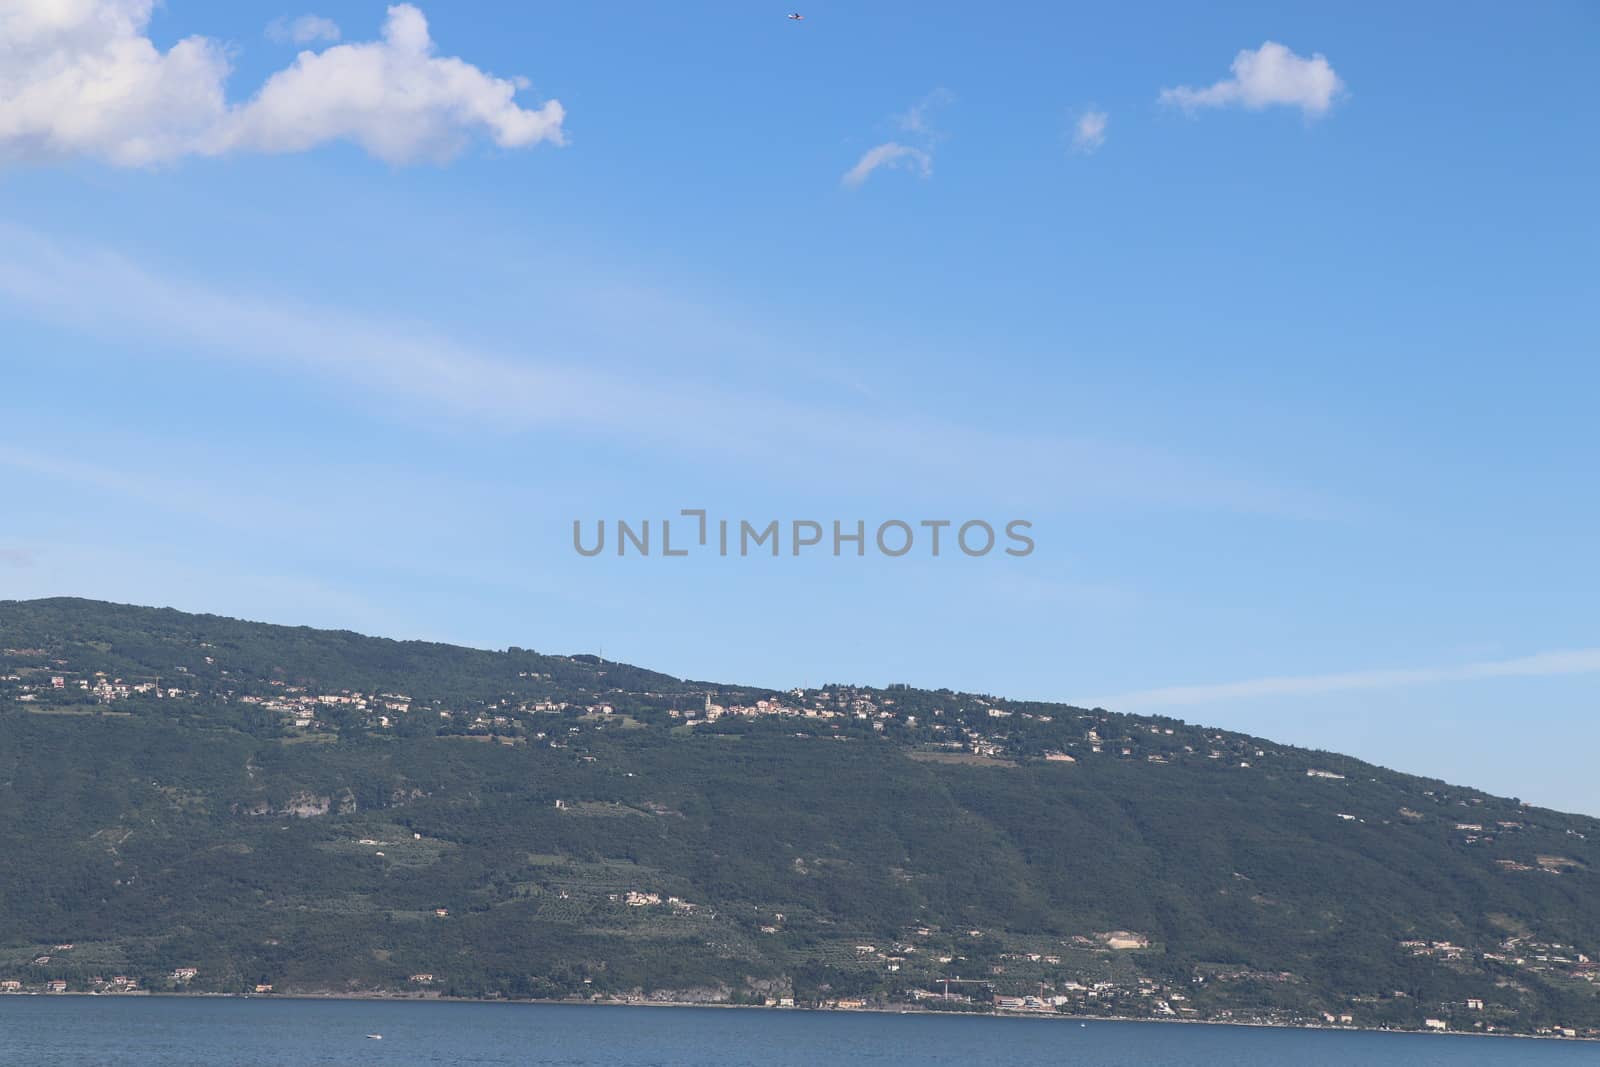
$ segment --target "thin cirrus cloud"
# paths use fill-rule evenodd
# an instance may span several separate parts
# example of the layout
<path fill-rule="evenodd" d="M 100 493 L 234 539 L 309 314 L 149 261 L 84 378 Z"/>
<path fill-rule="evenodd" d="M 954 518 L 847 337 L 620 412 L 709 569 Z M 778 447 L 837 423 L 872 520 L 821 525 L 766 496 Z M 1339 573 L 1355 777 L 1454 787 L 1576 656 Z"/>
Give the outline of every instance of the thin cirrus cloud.
<path fill-rule="evenodd" d="M 922 137 L 931 141 L 940 139 L 942 135 L 933 122 L 934 113 L 940 108 L 952 102 L 956 98 L 952 92 L 944 88 L 937 88 L 931 91 L 896 118 L 897 125 L 906 133 Z"/>
<path fill-rule="evenodd" d="M 1600 672 L 1600 648 L 1545 652 L 1516 658 L 1471 663 L 1449 667 L 1375 670 L 1304 676 L 1277 676 L 1228 683 L 1160 688 L 1127 693 L 1101 702 L 1108 708 L 1131 712 L 1160 707 L 1206 704 L 1263 697 L 1300 696 L 1362 690 L 1375 690 L 1417 685 L 1517 677 L 1548 677 Z"/>
<path fill-rule="evenodd" d="M 1105 141 L 1109 119 L 1105 111 L 1087 110 L 1079 117 L 1074 125 L 1073 138 L 1074 149 L 1088 155 L 1099 149 Z"/>
<path fill-rule="evenodd" d="M 928 151 L 898 142 L 891 141 L 876 146 L 866 151 L 858 161 L 840 180 L 847 187 L 859 187 L 874 173 L 881 169 L 908 169 L 924 179 L 932 175 L 933 158 Z"/>
<path fill-rule="evenodd" d="M 269 23 L 266 31 L 268 38 L 280 43 L 305 44 L 316 42 L 337 42 L 341 37 L 340 27 L 332 20 L 312 14 L 306 14 L 294 18 L 280 17 Z"/>
<path fill-rule="evenodd" d="M 1231 64 L 1232 76 L 1203 88 L 1185 86 L 1163 89 L 1160 96 L 1162 102 L 1193 112 L 1201 109 L 1236 106 L 1256 111 L 1271 106 L 1296 107 L 1308 118 L 1322 117 L 1345 91 L 1345 84 L 1322 54 L 1315 54 L 1308 60 L 1281 44 L 1268 40 L 1256 50 L 1241 50 Z"/>
<path fill-rule="evenodd" d="M 605 371 L 583 362 L 518 356 L 463 344 L 421 323 L 346 315 L 323 307 L 166 276 L 105 249 L 70 246 L 0 221 L 0 309 L 109 341 L 108 356 L 125 359 L 200 359 L 326 379 L 336 386 L 391 398 L 429 419 L 509 432 L 572 429 L 655 449 L 683 450 L 771 474 L 781 469 L 798 484 L 839 486 L 841 478 L 877 490 L 889 476 L 906 491 L 946 492 L 957 482 L 986 497 L 1022 497 L 1048 485 L 1076 500 L 1321 520 L 1346 512 L 1349 504 L 1315 491 L 1276 485 L 1214 468 L 1190 456 L 1103 440 L 1052 435 L 1026 436 L 935 416 L 890 418 L 852 405 L 788 395 L 792 382 L 745 385 Z M 760 410 L 769 433 L 729 439 L 718 414 L 730 410 Z M 134 337 L 161 341 L 127 352 L 124 344 Z M 84 292 L 102 295 L 85 305 Z"/>
<path fill-rule="evenodd" d="M 887 170 L 906 170 L 923 179 L 931 177 L 933 170 L 933 148 L 944 137 L 933 121 L 935 111 L 955 98 L 947 89 L 934 89 L 894 120 L 902 136 L 879 144 L 867 150 L 841 178 L 841 184 L 849 188 L 861 187 L 875 172 Z"/>
<path fill-rule="evenodd" d="M 380 39 L 300 52 L 291 65 L 271 75 L 251 99 L 231 104 L 225 94 L 230 65 L 224 44 L 202 36 L 187 36 L 163 53 L 147 35 L 155 0 L 6 0 L 0 7 L 0 160 L 43 161 L 87 157 L 126 167 L 160 164 L 188 156 L 218 156 L 235 152 L 294 153 L 335 141 L 352 141 L 376 157 L 395 164 L 449 160 L 480 134 L 504 149 L 563 143 L 564 109 L 556 99 L 525 109 L 514 99 L 526 80 L 497 78 L 461 59 L 437 56 L 424 14 L 404 2 L 388 8 Z M 338 28 L 302 20 L 284 23 L 284 33 L 304 31 L 322 39 Z"/>

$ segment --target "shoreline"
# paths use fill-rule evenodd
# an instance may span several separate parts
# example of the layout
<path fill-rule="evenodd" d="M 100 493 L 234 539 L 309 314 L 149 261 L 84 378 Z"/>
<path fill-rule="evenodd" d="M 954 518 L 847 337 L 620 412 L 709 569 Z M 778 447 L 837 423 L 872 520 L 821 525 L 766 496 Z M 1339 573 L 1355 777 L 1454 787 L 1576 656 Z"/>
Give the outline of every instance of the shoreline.
<path fill-rule="evenodd" d="M 1232 1020 L 1071 1014 L 1042 1012 L 975 1012 L 929 1010 L 912 1005 L 856 1008 L 804 1007 L 707 1002 L 598 999 L 525 999 L 454 997 L 416 993 L 229 993 L 147 991 L 108 993 L 81 991 L 51 992 L 23 991 L 0 993 L 0 1001 L 7 997 L 121 999 L 125 998 L 214 1000 L 323 1001 L 470 1004 L 534 1007 L 555 1006 L 598 1008 L 635 1008 L 748 1010 L 781 1013 L 822 1013 L 856 1015 L 906 1015 L 1057 1022 L 1142 1023 L 1240 1027 L 1289 1031 L 1318 1031 L 1448 1037 L 1467 1037 L 1600 1043 L 1597 1037 L 1452 1030 L 1439 1031 L 1317 1024 L 1293 1024 Z"/>

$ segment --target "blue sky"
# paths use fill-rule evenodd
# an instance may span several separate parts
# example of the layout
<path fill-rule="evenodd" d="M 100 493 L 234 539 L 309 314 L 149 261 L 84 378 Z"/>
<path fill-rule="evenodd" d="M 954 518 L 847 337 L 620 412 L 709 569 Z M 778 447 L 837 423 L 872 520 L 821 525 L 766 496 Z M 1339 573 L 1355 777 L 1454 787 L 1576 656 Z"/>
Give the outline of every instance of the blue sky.
<path fill-rule="evenodd" d="M 382 53 L 383 3 L 229 3 L 19 0 L 0 34 L 0 597 L 72 594 L 491 646 L 593 652 L 690 676 L 785 685 L 905 681 L 1164 713 L 1338 751 L 1559 806 L 1600 813 L 1600 643 L 1596 419 L 1596 12 L 1582 3 L 1377 5 L 1322 14 L 1273 6 L 805 4 L 803 23 L 750 1 L 602 9 L 590 4 L 421 3 L 432 52 Z M 732 519 L 1030 519 L 1038 547 L 1030 557 L 580 559 L 570 547 L 573 519 L 658 519 L 695 506 Z M 150 61 L 96 99 L 41 85 L 110 42 Z M 13 21 L 47 9 L 90 20 L 68 26 Z"/>

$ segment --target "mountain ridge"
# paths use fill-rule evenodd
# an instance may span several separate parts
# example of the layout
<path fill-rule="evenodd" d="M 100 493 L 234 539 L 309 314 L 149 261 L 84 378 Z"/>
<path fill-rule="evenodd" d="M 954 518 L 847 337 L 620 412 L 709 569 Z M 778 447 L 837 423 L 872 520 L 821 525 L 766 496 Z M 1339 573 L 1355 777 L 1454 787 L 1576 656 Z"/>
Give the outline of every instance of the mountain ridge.
<path fill-rule="evenodd" d="M 105 989 L 119 975 L 142 989 L 434 993 L 474 996 L 697 999 L 1153 1016 L 1521 1032 L 1600 1026 L 1592 956 L 1600 953 L 1599 822 L 1321 752 L 1173 719 L 904 686 L 780 690 L 693 681 L 592 657 L 474 649 L 68 598 L 0 602 L 0 841 L 15 858 L 0 884 L 0 980 Z"/>

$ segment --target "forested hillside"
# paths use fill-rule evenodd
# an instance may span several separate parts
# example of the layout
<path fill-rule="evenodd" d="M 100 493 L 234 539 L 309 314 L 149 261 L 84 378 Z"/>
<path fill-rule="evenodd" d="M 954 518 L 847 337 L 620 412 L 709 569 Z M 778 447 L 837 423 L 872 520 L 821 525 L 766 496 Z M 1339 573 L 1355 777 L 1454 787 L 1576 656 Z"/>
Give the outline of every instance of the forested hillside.
<path fill-rule="evenodd" d="M 680 679 L 595 658 L 476 650 L 73 600 L 0 602 L 0 977 L 8 991 L 373 992 L 502 997 L 594 997 L 1047 1012 L 1586 1034 L 1600 1027 L 1599 823 L 1321 753 L 1173 720 L 906 687 L 777 691 Z"/>

